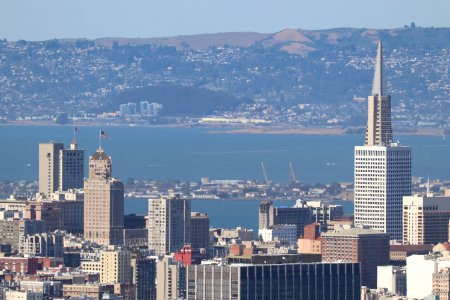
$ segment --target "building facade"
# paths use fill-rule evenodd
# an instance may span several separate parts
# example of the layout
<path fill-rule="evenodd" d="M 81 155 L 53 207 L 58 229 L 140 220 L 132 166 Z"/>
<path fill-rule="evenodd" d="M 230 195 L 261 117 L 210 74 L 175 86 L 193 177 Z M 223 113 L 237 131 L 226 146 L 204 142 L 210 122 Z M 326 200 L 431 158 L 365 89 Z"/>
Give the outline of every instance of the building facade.
<path fill-rule="evenodd" d="M 39 146 L 39 193 L 41 193 L 48 196 L 59 189 L 59 169 L 60 165 L 59 161 L 60 155 L 60 150 L 64 150 L 64 144 L 60 143 L 40 143 Z"/>
<path fill-rule="evenodd" d="M 151 258 L 138 258 L 136 259 L 132 259 L 131 264 L 132 267 L 133 283 L 135 286 L 135 294 L 136 300 L 156 300 L 156 260 Z"/>
<path fill-rule="evenodd" d="M 354 153 L 354 181 L 355 225 L 367 225 L 374 229 L 388 233 L 393 240 L 402 240 L 402 198 L 411 194 L 411 148 L 402 146 L 398 143 L 393 143 L 391 119 L 391 99 L 387 92 L 383 63 L 382 46 L 379 41 L 372 91 L 372 95 L 368 97 L 368 119 L 364 146 L 356 146 Z"/>
<path fill-rule="evenodd" d="M 195 212 L 191 212 L 191 237 L 190 242 L 193 248 L 202 248 L 207 249 L 210 243 L 209 232 L 210 221 L 208 215 L 203 213 Z"/>
<path fill-rule="evenodd" d="M 389 235 L 372 229 L 358 228 L 340 228 L 333 232 L 322 233 L 321 237 L 322 243 L 322 262 L 334 262 L 338 261 L 349 262 L 359 262 L 361 265 L 361 281 L 362 285 L 372 288 L 376 288 L 377 282 L 377 266 L 389 265 Z"/>
<path fill-rule="evenodd" d="M 417 196 L 415 196 L 407 196 L 403 197 L 403 244 L 414 245 L 435 244 L 448 241 L 449 233 L 448 226 L 450 218 L 450 197 Z"/>
<path fill-rule="evenodd" d="M 84 187 L 84 236 L 86 240 L 104 245 L 123 245 L 124 211 L 124 186 L 121 181 L 112 177 L 112 164 L 111 159 L 100 147 L 95 154 L 90 158 L 89 165 L 89 178 L 85 180 Z"/>
<path fill-rule="evenodd" d="M 83 188 L 84 184 L 84 149 L 78 149 L 77 141 L 73 139 L 70 145 L 70 149 L 63 149 L 59 151 L 59 182 L 58 187 L 59 191 L 66 191 L 70 189 L 78 189 Z"/>
<path fill-rule="evenodd" d="M 190 242 L 191 211 L 190 204 L 190 200 L 181 198 L 179 195 L 173 195 L 169 196 L 165 196 L 158 199 L 149 199 L 148 212 L 148 249 L 155 252 L 156 255 L 163 255 L 171 253 L 181 249 L 185 244 Z"/>
<path fill-rule="evenodd" d="M 187 299 L 219 300 L 224 299 L 314 299 L 318 300 L 333 299 L 359 300 L 361 287 L 359 263 L 294 263 L 292 264 L 262 265 L 244 265 L 240 264 L 230 265 L 192 265 L 187 267 Z"/>

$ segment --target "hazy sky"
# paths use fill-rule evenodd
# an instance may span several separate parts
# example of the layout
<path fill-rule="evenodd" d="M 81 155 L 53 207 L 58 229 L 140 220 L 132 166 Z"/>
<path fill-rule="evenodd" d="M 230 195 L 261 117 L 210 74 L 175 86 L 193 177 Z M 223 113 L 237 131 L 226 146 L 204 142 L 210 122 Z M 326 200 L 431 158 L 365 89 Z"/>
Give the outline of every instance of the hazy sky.
<path fill-rule="evenodd" d="M 0 0 L 0 38 L 35 40 L 69 37 L 78 37 L 95 38 L 107 36 L 122 37 L 149 37 L 204 33 L 240 31 L 275 32 L 285 28 L 318 29 L 340 27 L 395 28 L 414 22 L 419 26 L 450 27 L 450 0 L 275 0 L 119 0 Z"/>

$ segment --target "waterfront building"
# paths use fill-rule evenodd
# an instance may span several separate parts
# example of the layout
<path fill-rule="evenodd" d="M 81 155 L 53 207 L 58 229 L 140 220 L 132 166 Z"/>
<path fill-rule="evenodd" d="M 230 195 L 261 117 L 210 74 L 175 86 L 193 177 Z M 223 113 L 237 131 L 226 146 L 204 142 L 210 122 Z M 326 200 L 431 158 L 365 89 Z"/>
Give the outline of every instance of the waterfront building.
<path fill-rule="evenodd" d="M 207 214 L 202 213 L 198 212 L 191 212 L 191 237 L 190 242 L 193 248 L 202 248 L 207 249 L 210 243 L 209 232 L 209 228 L 210 220 Z"/>
<path fill-rule="evenodd" d="M 85 180 L 84 187 L 84 236 L 86 240 L 104 245 L 122 245 L 123 241 L 124 213 L 124 185 L 120 180 L 112 177 L 112 164 L 111 157 L 107 156 L 103 149 L 99 148 L 90 158 L 89 165 L 89 178 Z"/>
<path fill-rule="evenodd" d="M 259 229 L 269 228 L 274 225 L 284 224 L 297 225 L 297 238 L 301 236 L 303 233 L 304 226 L 310 224 L 312 219 L 312 215 L 310 210 L 304 201 L 298 200 L 296 204 L 292 207 L 275 207 L 272 201 L 264 201 L 260 203 L 259 210 Z"/>
<path fill-rule="evenodd" d="M 448 241 L 449 233 L 448 226 L 450 218 L 450 197 L 433 197 L 432 195 L 424 196 L 417 195 L 413 196 L 407 196 L 403 197 L 403 244 L 416 245 L 433 244 L 435 245 L 439 243 Z"/>
<path fill-rule="evenodd" d="M 362 285 L 372 288 L 376 288 L 377 272 L 377 266 L 389 265 L 389 235 L 376 230 L 365 228 L 347 228 L 336 228 L 334 232 L 322 233 L 321 237 L 322 243 L 322 262 L 329 262 L 341 261 L 346 262 L 359 262 L 361 265 L 361 281 Z"/>
<path fill-rule="evenodd" d="M 402 241 L 402 198 L 411 194 L 411 148 L 393 142 L 391 120 L 391 98 L 387 90 L 383 62 L 382 45 L 379 41 L 378 47 L 372 93 L 368 98 L 368 119 L 364 146 L 355 146 L 354 181 L 355 225 L 367 225 L 374 229 L 382 231 L 390 235 L 391 240 Z"/>
<path fill-rule="evenodd" d="M 181 198 L 179 194 L 160 197 L 157 199 L 149 199 L 148 212 L 148 249 L 154 251 L 155 255 L 165 255 L 182 249 L 185 244 L 190 242 L 191 210 L 191 204 L 189 199 Z"/>
<path fill-rule="evenodd" d="M 215 264 L 194 265 L 187 266 L 187 299 L 213 299 L 218 300 L 227 299 L 315 299 L 319 300 L 332 299 L 359 300 L 361 287 L 359 263 L 286 263 L 282 264 L 252 265 L 244 264 L 219 265 Z"/>

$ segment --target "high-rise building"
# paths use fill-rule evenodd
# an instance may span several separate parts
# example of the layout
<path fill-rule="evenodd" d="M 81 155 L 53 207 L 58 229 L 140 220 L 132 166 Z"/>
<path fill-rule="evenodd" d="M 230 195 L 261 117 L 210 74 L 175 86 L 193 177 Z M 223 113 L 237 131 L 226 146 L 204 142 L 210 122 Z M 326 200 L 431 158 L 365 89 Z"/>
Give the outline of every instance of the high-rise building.
<path fill-rule="evenodd" d="M 450 197 L 433 197 L 432 195 L 424 196 L 414 195 L 416 196 L 407 196 L 403 197 L 403 243 L 411 245 L 435 244 L 448 241 L 449 233 L 448 226 L 450 218 Z"/>
<path fill-rule="evenodd" d="M 59 185 L 60 151 L 64 149 L 64 144 L 60 143 L 40 143 L 39 146 L 39 193 L 42 193 L 48 196 L 59 189 Z"/>
<path fill-rule="evenodd" d="M 434 296 L 435 295 L 439 296 L 439 300 L 449 300 L 450 298 L 450 268 L 446 267 L 442 269 L 438 272 L 433 274 L 432 292 Z"/>
<path fill-rule="evenodd" d="M 83 188 L 84 172 L 84 150 L 78 149 L 78 145 L 76 139 L 73 139 L 69 149 L 64 149 L 64 143 L 43 143 L 39 144 L 39 192 L 50 198 L 51 193 L 58 191 L 66 191 L 70 189 Z"/>
<path fill-rule="evenodd" d="M 146 258 L 140 258 L 132 259 L 131 264 L 133 271 L 133 283 L 135 286 L 136 293 L 135 291 L 136 300 L 156 300 L 156 283 L 155 285 L 156 277 L 156 261 L 155 259 L 144 257 Z"/>
<path fill-rule="evenodd" d="M 363 228 L 338 228 L 333 232 L 322 233 L 321 237 L 322 243 L 322 262 L 329 262 L 341 261 L 346 262 L 359 262 L 361 265 L 361 281 L 362 285 L 372 288 L 376 288 L 377 278 L 377 266 L 388 265 L 389 261 L 389 236 L 376 230 Z"/>
<path fill-rule="evenodd" d="M 84 182 L 84 149 L 78 149 L 78 144 L 75 138 L 71 142 L 69 149 L 63 149 L 59 151 L 59 182 L 58 187 L 59 191 L 66 191 L 70 189 L 76 189 L 83 188 Z"/>
<path fill-rule="evenodd" d="M 203 213 L 195 212 L 191 212 L 191 237 L 190 242 L 193 248 L 202 248 L 207 249 L 209 246 L 209 227 L 210 221 L 208 215 Z"/>
<path fill-rule="evenodd" d="M 251 265 L 247 264 L 215 265 L 193 265 L 187 266 L 187 299 L 213 299 L 217 300 L 234 299 L 238 300 L 243 299 L 312 299 L 321 300 L 330 299 L 359 300 L 361 287 L 360 276 L 360 268 L 358 263 L 288 263 L 284 264 Z"/>
<path fill-rule="evenodd" d="M 190 204 L 190 200 L 181 198 L 179 195 L 172 195 L 168 196 L 164 196 L 158 199 L 149 199 L 148 212 L 148 249 L 154 251 L 156 255 L 163 255 L 171 253 L 181 249 L 185 244 L 190 242 L 191 211 Z"/>
<path fill-rule="evenodd" d="M 175 261 L 171 258 L 166 256 L 162 260 L 157 262 L 157 300 L 170 300 L 185 299 L 186 293 L 186 267 Z"/>
<path fill-rule="evenodd" d="M 355 146 L 354 183 L 355 225 L 367 225 L 374 229 L 388 233 L 393 240 L 402 240 L 402 198 L 411 194 L 411 148 L 402 146 L 398 143 L 393 143 L 391 120 L 391 99 L 387 92 L 383 63 L 382 46 L 379 41 L 373 84 L 372 94 L 368 99 L 368 119 L 365 142 L 364 146 Z"/>
<path fill-rule="evenodd" d="M 259 210 L 259 229 L 268 229 L 274 225 L 283 225 L 288 224 L 297 226 L 297 239 L 303 234 L 304 226 L 305 226 L 311 223 L 312 217 L 311 211 L 307 205 L 303 201 L 299 200 L 293 207 L 274 207 L 273 201 L 264 201 L 260 203 Z"/>
<path fill-rule="evenodd" d="M 84 187 L 84 236 L 86 240 L 104 245 L 121 245 L 123 242 L 124 212 L 124 185 L 120 180 L 112 177 L 112 165 L 111 158 L 100 148 L 90 157 L 89 166 L 89 178 L 85 180 Z"/>
<path fill-rule="evenodd" d="M 129 251 L 111 246 L 108 250 L 102 250 L 100 254 L 100 282 L 103 283 L 113 284 L 118 283 L 132 283 L 131 264 L 131 255 Z"/>

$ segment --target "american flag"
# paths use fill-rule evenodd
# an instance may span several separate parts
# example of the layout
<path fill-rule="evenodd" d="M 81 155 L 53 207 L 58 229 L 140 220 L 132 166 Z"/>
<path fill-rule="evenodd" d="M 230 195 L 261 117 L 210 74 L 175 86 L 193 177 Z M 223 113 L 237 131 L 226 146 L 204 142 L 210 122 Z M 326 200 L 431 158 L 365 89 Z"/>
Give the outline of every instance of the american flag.
<path fill-rule="evenodd" d="M 103 139 L 109 139 L 109 135 L 105 132 L 104 131 L 100 131 L 100 138 Z"/>

